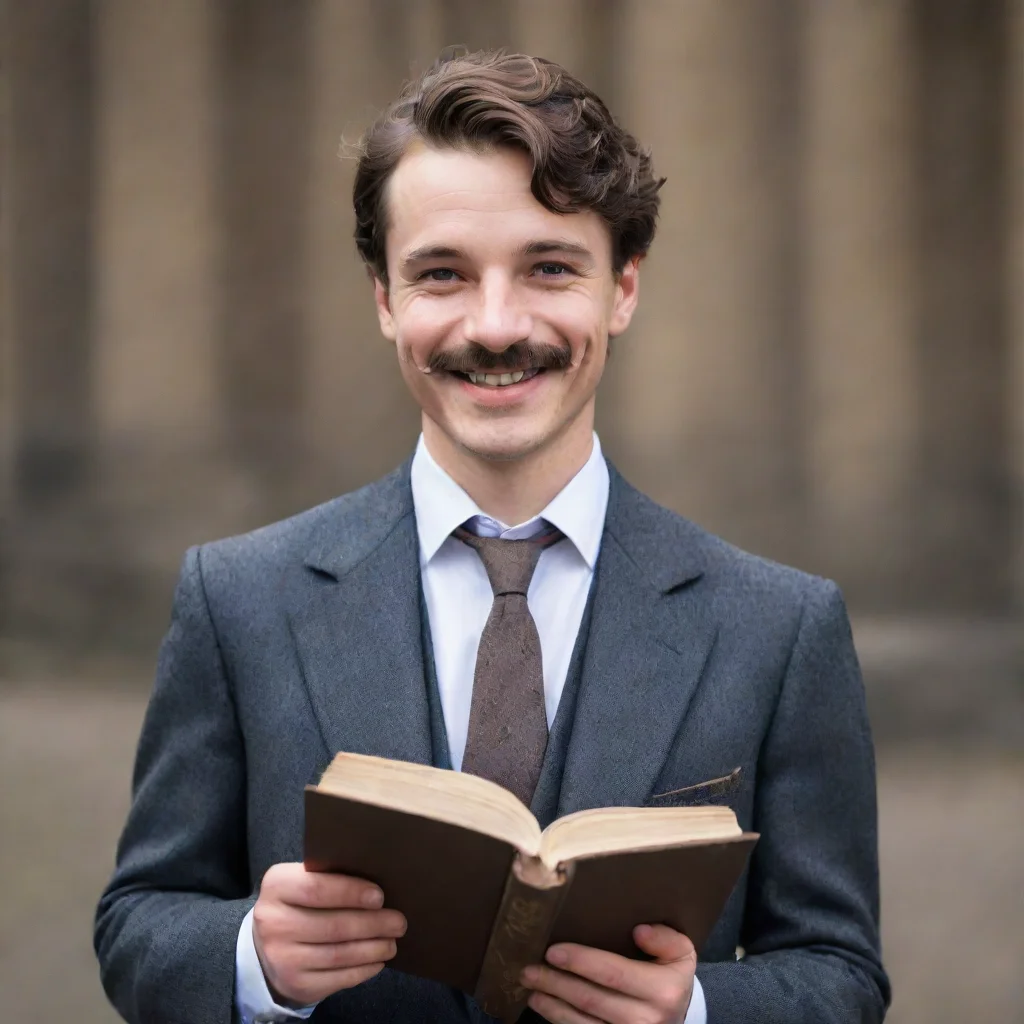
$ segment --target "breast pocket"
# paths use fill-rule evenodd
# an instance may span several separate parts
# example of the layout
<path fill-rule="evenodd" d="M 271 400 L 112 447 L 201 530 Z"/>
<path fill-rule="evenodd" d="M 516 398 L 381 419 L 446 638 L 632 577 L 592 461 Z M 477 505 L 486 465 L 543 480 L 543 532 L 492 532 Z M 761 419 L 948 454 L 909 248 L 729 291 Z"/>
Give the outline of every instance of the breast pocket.
<path fill-rule="evenodd" d="M 680 807 L 710 805 L 726 805 L 733 806 L 744 780 L 743 767 L 737 767 L 728 774 L 704 781 L 652 794 L 643 806 L 652 807 Z"/>

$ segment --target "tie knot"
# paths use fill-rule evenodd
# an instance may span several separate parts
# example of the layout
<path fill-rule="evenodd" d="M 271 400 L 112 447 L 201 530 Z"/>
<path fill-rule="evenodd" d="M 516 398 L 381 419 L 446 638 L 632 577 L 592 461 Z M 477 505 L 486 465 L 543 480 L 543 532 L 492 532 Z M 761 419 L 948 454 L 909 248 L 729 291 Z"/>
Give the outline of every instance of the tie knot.
<path fill-rule="evenodd" d="M 488 576 L 494 596 L 514 593 L 526 595 L 542 550 L 561 540 L 564 535 L 556 527 L 550 527 L 532 538 L 520 540 L 480 537 L 459 526 L 454 532 L 454 536 L 477 550 Z"/>

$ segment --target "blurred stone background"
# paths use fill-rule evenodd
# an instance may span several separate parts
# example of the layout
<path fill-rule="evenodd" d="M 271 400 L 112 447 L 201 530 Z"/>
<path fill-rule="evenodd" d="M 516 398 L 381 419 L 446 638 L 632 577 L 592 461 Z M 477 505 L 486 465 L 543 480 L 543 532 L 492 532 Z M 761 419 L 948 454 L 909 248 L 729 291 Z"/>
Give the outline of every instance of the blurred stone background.
<path fill-rule="evenodd" d="M 660 500 L 746 548 L 838 579 L 851 605 L 879 747 L 884 936 L 895 987 L 895 1024 L 1024 1021 L 1024 349 L 1024 0 L 0 0 L 0 997 L 12 1020 L 109 1024 L 90 949 L 91 916 L 126 805 L 132 752 L 178 564 L 187 545 L 273 520 L 383 474 L 411 451 L 418 420 L 375 325 L 369 289 L 351 243 L 350 162 L 338 160 L 339 138 L 354 138 L 409 73 L 428 64 L 444 44 L 505 45 L 558 59 L 589 81 L 650 147 L 667 182 L 659 237 L 644 268 L 641 316 L 617 347 L 599 405 L 602 442 L 624 473 Z"/>

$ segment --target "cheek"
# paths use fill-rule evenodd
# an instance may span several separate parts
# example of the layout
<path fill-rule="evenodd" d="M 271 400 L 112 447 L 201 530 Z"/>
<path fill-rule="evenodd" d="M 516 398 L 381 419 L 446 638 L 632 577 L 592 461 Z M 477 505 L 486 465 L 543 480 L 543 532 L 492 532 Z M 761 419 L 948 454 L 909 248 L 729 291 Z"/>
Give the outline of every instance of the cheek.
<path fill-rule="evenodd" d="M 402 363 L 419 366 L 423 364 L 429 356 L 432 346 L 428 338 L 416 324 L 403 322 L 396 332 L 396 346 L 399 359 Z"/>
<path fill-rule="evenodd" d="M 573 365 L 577 378 L 582 381 L 588 381 L 601 375 L 606 361 L 608 349 L 608 338 L 606 326 L 603 321 L 596 324 L 591 324 L 589 330 L 584 334 L 582 333 L 573 345 Z"/>
<path fill-rule="evenodd" d="M 589 292 L 564 297 L 559 309 L 551 311 L 552 315 L 550 321 L 562 336 L 568 340 L 574 350 L 592 349 L 596 346 L 600 346 L 607 333 L 608 321 L 608 312 L 601 296 Z"/>
<path fill-rule="evenodd" d="M 588 364 L 600 356 L 606 346 L 608 327 L 604 309 L 597 304 L 591 303 L 576 311 L 576 315 L 562 319 L 560 334 L 568 341 L 573 352 L 573 360 L 575 364 Z"/>
<path fill-rule="evenodd" d="M 452 332 L 453 320 L 452 310 L 444 308 L 446 303 L 415 301 L 396 313 L 396 340 L 399 350 L 400 357 L 413 359 L 419 363 L 433 350 L 445 342 Z"/>
<path fill-rule="evenodd" d="M 410 344 L 410 339 L 406 333 L 401 330 L 397 330 L 395 336 L 394 343 L 396 352 L 400 365 L 404 372 L 406 368 L 414 369 L 416 364 L 421 361 L 417 358 L 415 345 Z"/>

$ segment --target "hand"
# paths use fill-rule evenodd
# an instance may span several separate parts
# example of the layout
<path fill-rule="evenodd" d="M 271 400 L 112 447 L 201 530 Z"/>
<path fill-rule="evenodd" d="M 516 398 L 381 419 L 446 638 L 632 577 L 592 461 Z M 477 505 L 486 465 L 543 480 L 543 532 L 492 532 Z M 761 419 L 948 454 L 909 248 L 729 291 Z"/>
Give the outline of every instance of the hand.
<path fill-rule="evenodd" d="M 398 911 L 383 909 L 383 894 L 377 886 L 363 880 L 342 875 L 308 872 L 301 863 L 283 863 L 272 866 L 265 874 L 253 913 L 253 937 L 255 950 L 276 1003 L 310 1006 L 339 990 L 354 987 L 379 973 L 396 952 L 396 940 L 406 932 L 406 920 Z"/>
<path fill-rule="evenodd" d="M 679 1024 L 684 1020 L 690 1003 L 697 960 L 693 945 L 687 937 L 664 925 L 640 925 L 634 931 L 634 940 L 641 950 L 656 958 L 655 963 L 638 961 L 596 949 L 568 943 L 551 946 L 546 955 L 547 965 L 535 965 L 524 969 L 521 981 L 525 987 L 533 990 L 527 1005 L 554 1024 Z"/>

